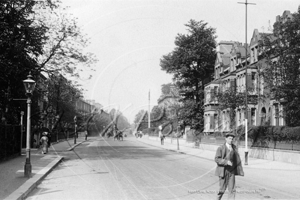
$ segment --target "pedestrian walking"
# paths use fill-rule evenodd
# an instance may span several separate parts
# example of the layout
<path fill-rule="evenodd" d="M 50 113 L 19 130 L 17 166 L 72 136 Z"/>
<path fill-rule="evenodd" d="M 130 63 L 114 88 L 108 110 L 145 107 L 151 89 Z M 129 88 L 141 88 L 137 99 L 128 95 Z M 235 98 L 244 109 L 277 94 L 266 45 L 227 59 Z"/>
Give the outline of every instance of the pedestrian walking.
<path fill-rule="evenodd" d="M 219 191 L 217 195 L 217 200 L 221 199 L 226 190 L 227 186 L 228 188 L 229 193 L 228 195 L 228 199 L 235 199 L 235 195 L 236 191 L 235 186 L 235 175 L 245 176 L 244 175 L 243 168 L 242 168 L 240 156 L 239 157 L 238 151 L 236 147 L 233 143 L 233 140 L 235 136 L 233 132 L 230 132 L 225 135 L 225 140 L 226 142 L 217 149 L 215 157 L 215 162 L 217 163 L 217 167 L 215 173 L 215 175 L 219 177 Z"/>
<path fill-rule="evenodd" d="M 143 135 L 142 131 L 139 131 L 139 136 L 141 139 Z"/>
<path fill-rule="evenodd" d="M 162 133 L 162 125 L 161 125 L 159 126 L 158 127 L 158 135 L 161 141 L 161 145 L 164 145 L 164 135 Z"/>
<path fill-rule="evenodd" d="M 161 145 L 164 145 L 164 142 L 165 136 L 162 134 L 160 138 L 161 140 Z"/>
<path fill-rule="evenodd" d="M 40 142 L 42 149 L 42 153 L 44 154 L 48 153 L 48 141 L 47 132 L 43 132 L 42 135 L 41 140 L 40 138 Z"/>

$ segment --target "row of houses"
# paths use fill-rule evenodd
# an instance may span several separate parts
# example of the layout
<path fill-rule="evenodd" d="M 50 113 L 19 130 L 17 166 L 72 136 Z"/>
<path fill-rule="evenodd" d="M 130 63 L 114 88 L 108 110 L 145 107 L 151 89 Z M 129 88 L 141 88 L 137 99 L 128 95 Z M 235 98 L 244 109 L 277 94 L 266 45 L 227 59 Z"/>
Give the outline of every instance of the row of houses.
<path fill-rule="evenodd" d="M 39 126 L 46 127 L 50 129 L 52 129 L 55 122 L 58 118 L 55 114 L 58 114 L 57 107 L 54 102 L 50 102 L 49 99 L 50 92 L 48 87 L 49 83 L 53 77 L 47 77 L 47 75 L 40 74 L 38 78 L 37 77 L 37 82 L 38 90 L 40 90 L 40 94 L 41 94 L 37 100 L 38 109 L 41 117 L 41 123 Z M 87 100 L 83 98 L 76 98 L 76 100 L 74 104 L 75 113 L 81 114 L 83 117 L 88 116 L 96 109 L 99 110 L 103 107 L 100 103 L 95 102 L 95 100 Z M 65 83 L 69 82 L 68 81 L 64 76 L 60 74 L 55 74 L 57 75 L 54 75 L 56 80 L 58 80 L 57 83 L 58 87 L 58 91 L 60 90 L 60 93 L 57 98 L 64 98 L 64 94 L 63 93 L 67 92 L 68 94 L 69 90 L 65 88 L 64 89 L 59 89 L 60 85 L 69 85 Z M 36 126 L 38 126 L 39 125 L 37 123 Z M 68 122 L 69 124 L 72 122 Z"/>
<path fill-rule="evenodd" d="M 284 102 L 278 102 L 273 98 L 266 94 L 270 92 L 267 88 L 262 75 L 262 71 L 266 65 L 265 60 L 259 47 L 259 43 L 264 35 L 268 33 L 262 33 L 255 29 L 251 38 L 249 46 L 236 41 L 221 41 L 217 46 L 217 53 L 215 63 L 213 80 L 209 83 L 205 85 L 204 114 L 204 133 L 208 134 L 214 132 L 227 132 L 231 130 L 230 125 L 230 109 L 225 109 L 221 110 L 219 107 L 220 103 L 215 95 L 219 91 L 223 92 L 227 90 L 231 89 L 237 92 L 245 92 L 247 83 L 247 88 L 249 95 L 256 99 L 255 101 L 248 101 L 248 125 L 253 125 L 257 126 L 266 124 L 280 126 L 285 125 L 285 120 L 282 114 L 284 111 Z M 245 106 L 236 107 L 235 124 L 238 126 L 244 124 L 245 118 Z M 283 22 L 291 18 L 291 14 L 290 11 L 284 11 L 283 16 L 276 16 L 276 22 L 279 21 Z"/>

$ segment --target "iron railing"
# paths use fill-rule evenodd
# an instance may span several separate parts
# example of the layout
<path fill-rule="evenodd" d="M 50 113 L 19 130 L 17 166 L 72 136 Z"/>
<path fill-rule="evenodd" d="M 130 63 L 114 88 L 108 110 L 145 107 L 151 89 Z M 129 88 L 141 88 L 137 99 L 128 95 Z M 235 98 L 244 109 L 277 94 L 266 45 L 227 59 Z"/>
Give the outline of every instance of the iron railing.
<path fill-rule="evenodd" d="M 7 159 L 13 156 L 20 155 L 21 151 L 21 126 L 17 125 L 0 125 L 0 161 L 6 160 Z"/>

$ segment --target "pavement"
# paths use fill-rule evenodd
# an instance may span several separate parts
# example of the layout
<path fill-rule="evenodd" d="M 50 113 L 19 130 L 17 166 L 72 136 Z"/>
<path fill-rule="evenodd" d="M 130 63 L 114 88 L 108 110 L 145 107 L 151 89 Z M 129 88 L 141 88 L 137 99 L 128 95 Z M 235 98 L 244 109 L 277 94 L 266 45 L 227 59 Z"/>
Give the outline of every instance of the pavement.
<path fill-rule="evenodd" d="M 26 158 L 26 150 L 22 149 L 21 155 L 16 157 L 0 163 L 0 200 L 14 200 L 25 199 L 28 194 L 37 187 L 38 184 L 65 158 L 59 154 L 63 152 L 71 151 L 77 146 L 84 142 L 85 142 L 85 137 L 78 137 L 75 145 L 74 143 L 74 139 L 65 140 L 61 140 L 58 142 L 52 144 L 47 154 L 42 154 L 41 149 L 31 149 L 30 158 L 31 163 L 32 167 L 32 175 L 29 179 L 24 176 L 24 166 Z"/>
<path fill-rule="evenodd" d="M 144 143 L 161 148 L 166 150 L 198 157 L 214 161 L 215 154 L 216 152 L 201 148 L 201 144 L 200 143 L 200 147 L 195 148 L 197 147 L 186 146 L 183 144 L 179 144 L 179 150 L 176 142 L 172 143 L 170 143 L 164 142 L 164 145 L 161 145 L 160 141 L 156 138 L 152 138 L 145 136 L 147 137 L 138 138 L 137 140 Z M 243 155 L 240 155 L 242 160 L 243 166 L 243 168 L 254 169 L 280 170 L 283 170 L 287 172 L 292 171 L 300 171 L 300 165 L 289 163 L 276 161 L 272 161 L 263 159 L 259 159 L 250 157 L 248 157 L 248 165 L 244 165 L 244 160 Z"/>
<path fill-rule="evenodd" d="M 246 194 L 239 194 L 242 195 L 246 195 L 244 199 L 254 199 L 248 192 L 253 192 L 250 188 L 258 188 L 260 194 L 262 194 L 262 199 L 300 199 L 299 196 L 300 184 L 299 186 L 300 172 L 300 165 L 296 164 L 283 162 L 260 159 L 249 157 L 247 166 L 245 164 L 244 159 L 244 155 L 240 155 L 241 157 L 243 168 L 246 176 L 241 177 L 237 177 L 238 183 L 244 188 L 249 188 L 245 190 Z M 159 139 L 154 137 L 145 137 L 139 138 L 136 140 L 156 147 L 161 148 L 166 150 L 197 157 L 208 160 L 214 163 L 215 151 L 204 149 L 201 144 L 196 148 L 183 142 L 179 143 L 179 150 L 176 142 L 171 143 L 165 142 L 162 146 Z M 213 173 L 216 168 L 212 168 L 211 173 Z M 254 191 L 256 194 L 257 190 Z"/>

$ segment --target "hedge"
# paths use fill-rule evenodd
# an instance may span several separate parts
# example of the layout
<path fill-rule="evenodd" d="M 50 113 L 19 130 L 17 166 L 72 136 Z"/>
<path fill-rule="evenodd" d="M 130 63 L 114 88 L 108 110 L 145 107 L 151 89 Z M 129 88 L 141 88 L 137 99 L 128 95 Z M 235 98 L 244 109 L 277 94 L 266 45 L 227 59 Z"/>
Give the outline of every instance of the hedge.
<path fill-rule="evenodd" d="M 153 135 L 158 135 L 158 131 L 157 128 L 151 127 L 152 128 L 147 128 L 142 130 L 143 135 L 144 134 Z"/>
<path fill-rule="evenodd" d="M 259 140 L 267 140 L 277 142 L 284 141 L 288 142 L 293 141 L 300 141 L 300 127 L 296 127 L 278 126 L 253 126 L 249 128 L 248 136 L 250 140 L 251 139 L 255 142 Z M 244 133 L 242 133 L 243 135 L 244 137 Z"/>
<path fill-rule="evenodd" d="M 257 145 L 265 146 L 267 141 L 275 142 L 279 142 L 283 141 L 288 142 L 300 142 L 300 126 L 298 127 L 276 126 L 250 126 L 249 128 L 248 137 L 251 141 Z M 241 141 L 245 139 L 245 130 L 244 126 L 238 126 L 236 132 L 237 139 Z M 145 134 L 154 135 L 158 135 L 158 128 L 147 128 L 142 131 Z M 216 132 L 211 134 L 211 136 L 219 137 L 224 136 L 224 133 L 220 132 Z M 165 127 L 164 131 L 163 129 L 163 134 L 169 133 L 169 131 L 171 131 L 170 127 Z M 204 135 L 200 134 L 199 138 Z"/>

